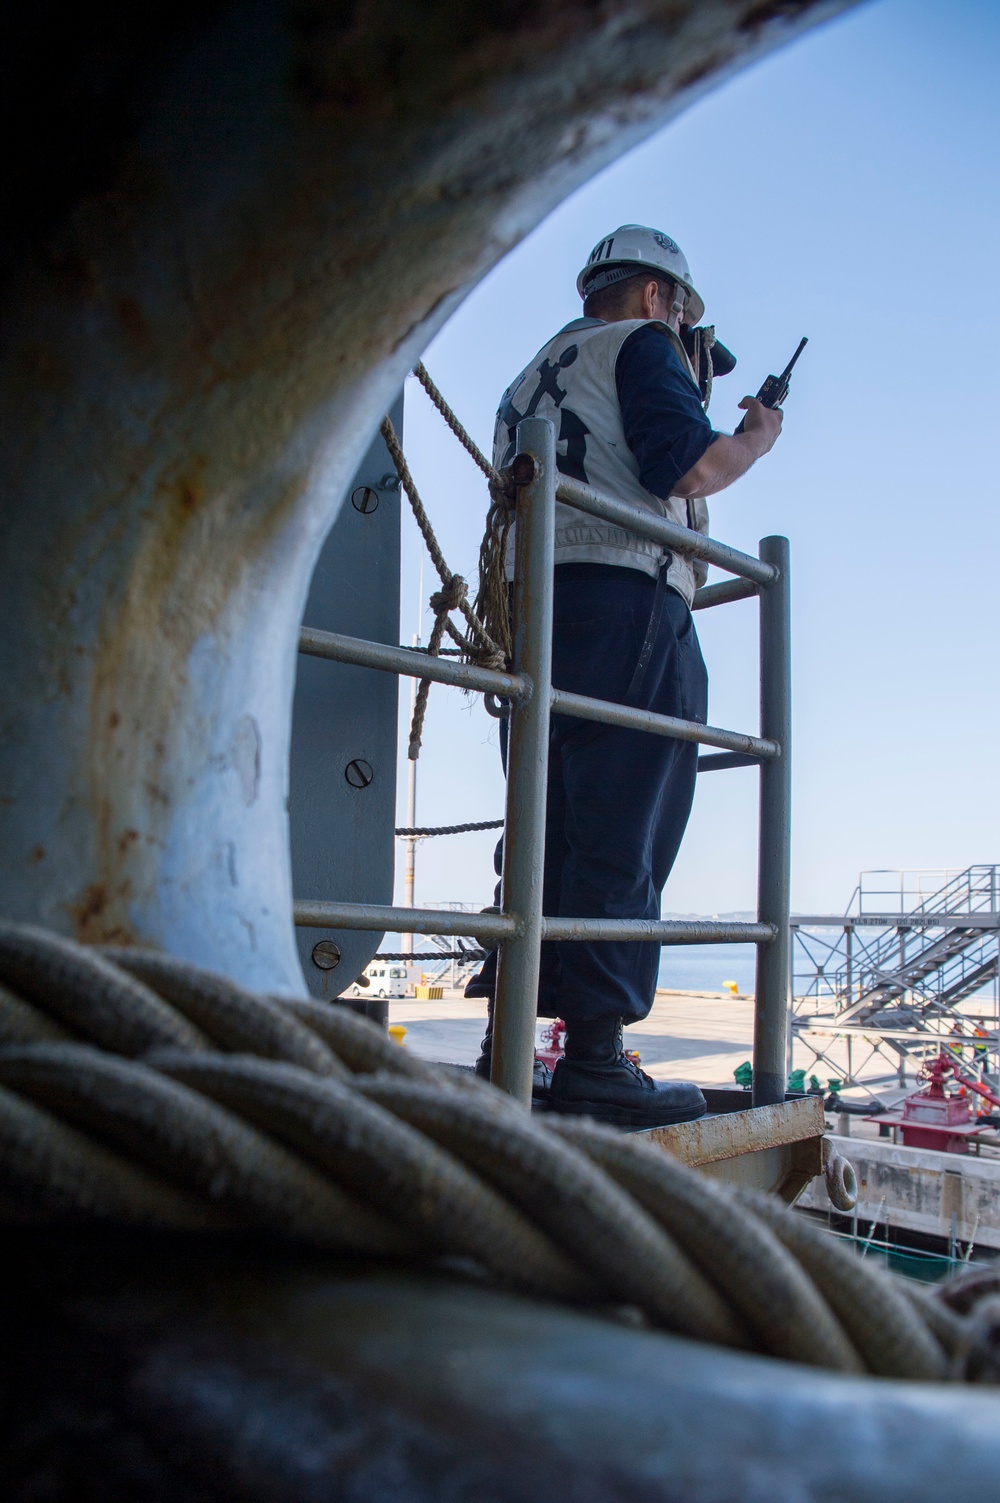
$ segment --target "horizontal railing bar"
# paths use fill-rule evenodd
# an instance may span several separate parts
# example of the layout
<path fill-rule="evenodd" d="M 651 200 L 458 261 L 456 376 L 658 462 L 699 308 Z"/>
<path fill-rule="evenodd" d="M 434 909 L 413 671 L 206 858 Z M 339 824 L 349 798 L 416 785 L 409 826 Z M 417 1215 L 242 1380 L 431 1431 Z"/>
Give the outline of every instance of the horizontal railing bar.
<path fill-rule="evenodd" d="M 774 925 L 746 922 L 696 921 L 545 917 L 542 921 L 543 939 L 562 941 L 580 939 L 595 941 L 640 942 L 658 940 L 661 945 L 702 944 L 770 943 L 777 937 Z"/>
<path fill-rule="evenodd" d="M 380 932 L 436 934 L 499 940 L 517 936 L 518 922 L 507 914 L 475 913 L 299 899 L 294 905 L 295 924 L 300 927 L 349 929 Z M 543 919 L 543 938 L 555 940 L 581 939 L 632 942 L 657 940 L 662 944 L 768 943 L 776 937 L 773 925 L 742 922 L 656 920 L 551 917 Z"/>
<path fill-rule="evenodd" d="M 757 756 L 739 752 L 724 752 L 698 757 L 697 770 L 699 774 L 707 772 L 752 766 L 759 766 L 761 759 Z"/>
<path fill-rule="evenodd" d="M 527 687 L 525 681 L 517 675 L 430 656 L 420 651 L 361 639 L 308 627 L 301 627 L 298 652 L 308 655 L 505 697 L 519 699 Z"/>
<path fill-rule="evenodd" d="M 1000 1042 L 1000 1035 L 995 1031 L 964 1037 L 961 1042 L 952 1034 L 881 1028 L 863 1025 L 846 1025 L 839 1027 L 832 1023 L 814 1025 L 806 1019 L 792 1017 L 792 1026 L 796 1033 L 809 1033 L 826 1037 L 876 1037 L 906 1043 L 924 1044 L 933 1047 L 961 1048 L 967 1045 L 996 1050 Z M 954 1017 L 950 1016 L 940 1019 L 953 1027 Z"/>
<path fill-rule="evenodd" d="M 967 913 L 960 912 L 924 914 L 910 912 L 896 914 L 890 913 L 858 915 L 793 915 L 791 921 L 792 929 L 808 927 L 932 929 L 945 928 L 992 930 L 1000 929 L 1000 913 L 990 911 Z M 858 962 L 863 965 L 863 956 Z"/>
<path fill-rule="evenodd" d="M 610 725 L 646 731 L 650 733 L 765 758 L 776 757 L 781 753 L 777 743 L 747 734 L 713 727 L 632 707 L 553 689 L 551 701 L 553 712 Z"/>
<path fill-rule="evenodd" d="M 315 900 L 296 900 L 293 906 L 295 924 L 299 927 L 348 929 L 379 932 L 436 934 L 449 936 L 499 940 L 516 936 L 519 928 L 518 923 L 508 915 L 494 913 L 476 913 Z"/>
<path fill-rule="evenodd" d="M 695 592 L 691 609 L 696 611 L 757 596 L 760 592 L 760 587 L 752 580 L 738 578 L 719 582 L 703 587 Z"/>
<path fill-rule="evenodd" d="M 778 570 L 770 564 L 706 537 L 700 533 L 632 504 L 602 495 L 577 481 L 560 476 L 556 492 L 558 500 L 590 515 L 597 516 L 630 532 L 663 544 L 682 553 L 705 560 L 729 572 L 754 581 L 760 585 L 770 585 L 778 578 Z"/>

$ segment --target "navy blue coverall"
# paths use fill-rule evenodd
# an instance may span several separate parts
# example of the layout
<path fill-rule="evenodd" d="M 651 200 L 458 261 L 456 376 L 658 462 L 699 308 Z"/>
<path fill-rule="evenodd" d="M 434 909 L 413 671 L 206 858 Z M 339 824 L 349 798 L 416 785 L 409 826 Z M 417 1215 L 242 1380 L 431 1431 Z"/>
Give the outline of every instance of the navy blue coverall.
<path fill-rule="evenodd" d="M 698 752 L 695 744 L 554 715 L 549 750 L 543 902 L 546 915 L 659 919 L 661 894 L 678 852 L 693 802 Z M 558 689 L 624 703 L 650 622 L 657 582 L 638 570 L 601 563 L 565 563 L 555 567 L 553 681 Z M 616 365 L 616 385 L 627 444 L 638 462 L 641 484 L 654 494 L 665 498 L 715 438 L 694 385 L 669 341 L 652 329 L 638 329 L 623 345 Z M 660 956 L 658 943 L 544 942 L 537 1009 L 540 1015 L 584 1022 L 614 1015 L 627 1024 L 646 1018 L 654 999 Z M 705 722 L 707 715 L 707 675 L 691 614 L 682 596 L 669 586 L 663 593 L 652 653 L 630 703 L 659 713 Z M 493 996 L 497 952 L 491 952 L 465 994 Z M 506 766 L 506 721 L 502 721 L 501 748 Z M 502 842 L 496 848 L 495 867 L 501 871 Z"/>

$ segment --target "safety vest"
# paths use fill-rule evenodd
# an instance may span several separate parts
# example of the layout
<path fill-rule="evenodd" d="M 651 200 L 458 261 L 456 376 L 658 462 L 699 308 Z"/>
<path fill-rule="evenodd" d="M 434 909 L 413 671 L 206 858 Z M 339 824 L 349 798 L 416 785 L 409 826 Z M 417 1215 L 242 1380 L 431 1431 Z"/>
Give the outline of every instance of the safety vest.
<path fill-rule="evenodd" d="M 707 534 L 708 512 L 704 499 L 658 498 L 640 484 L 638 465 L 625 440 L 616 384 L 616 364 L 623 342 L 647 320 L 626 320 L 609 323 L 582 317 L 570 323 L 545 345 L 504 394 L 496 418 L 493 452 L 495 466 L 510 464 L 515 452 L 515 429 L 522 418 L 535 415 L 550 419 L 556 427 L 558 471 L 598 491 Z M 657 543 L 557 502 L 555 522 L 555 563 L 594 562 L 635 569 L 656 577 L 668 552 Z M 691 605 L 695 589 L 705 581 L 707 567 L 676 553 L 672 554 L 666 580 Z M 694 382 L 694 373 L 679 337 L 667 324 L 656 321 L 672 342 L 684 368 Z M 508 546 L 507 577 L 513 577 L 513 528 Z"/>

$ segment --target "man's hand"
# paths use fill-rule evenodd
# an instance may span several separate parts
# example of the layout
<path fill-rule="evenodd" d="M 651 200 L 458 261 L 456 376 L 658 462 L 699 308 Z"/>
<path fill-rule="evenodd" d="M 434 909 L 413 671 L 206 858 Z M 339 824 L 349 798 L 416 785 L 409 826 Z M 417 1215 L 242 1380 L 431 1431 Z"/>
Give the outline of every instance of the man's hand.
<path fill-rule="evenodd" d="M 754 397 L 748 395 L 738 404 L 746 413 L 744 431 L 733 435 L 718 435 L 701 458 L 675 485 L 672 494 L 681 498 L 706 497 L 725 489 L 749 470 L 753 463 L 772 448 L 781 430 L 783 418 L 781 409 L 769 409 Z"/>
<path fill-rule="evenodd" d="M 758 443 L 758 452 L 756 457 L 760 457 L 772 448 L 782 429 L 783 413 L 781 408 L 768 408 L 755 397 L 747 396 L 737 405 L 748 414 L 745 419 L 744 433 L 748 435 L 754 434 Z"/>

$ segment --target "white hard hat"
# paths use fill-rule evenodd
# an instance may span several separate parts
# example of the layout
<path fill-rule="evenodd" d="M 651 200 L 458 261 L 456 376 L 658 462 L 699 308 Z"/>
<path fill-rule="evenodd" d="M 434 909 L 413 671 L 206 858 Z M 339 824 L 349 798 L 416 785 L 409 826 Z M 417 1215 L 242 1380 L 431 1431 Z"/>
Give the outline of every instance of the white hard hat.
<path fill-rule="evenodd" d="M 645 226 L 631 224 L 621 226 L 595 246 L 585 266 L 577 278 L 577 288 L 582 298 L 635 274 L 634 268 L 645 267 L 681 285 L 689 293 L 684 322 L 692 326 L 700 323 L 705 311 L 703 300 L 694 288 L 686 258 L 674 240 L 662 232 Z"/>

